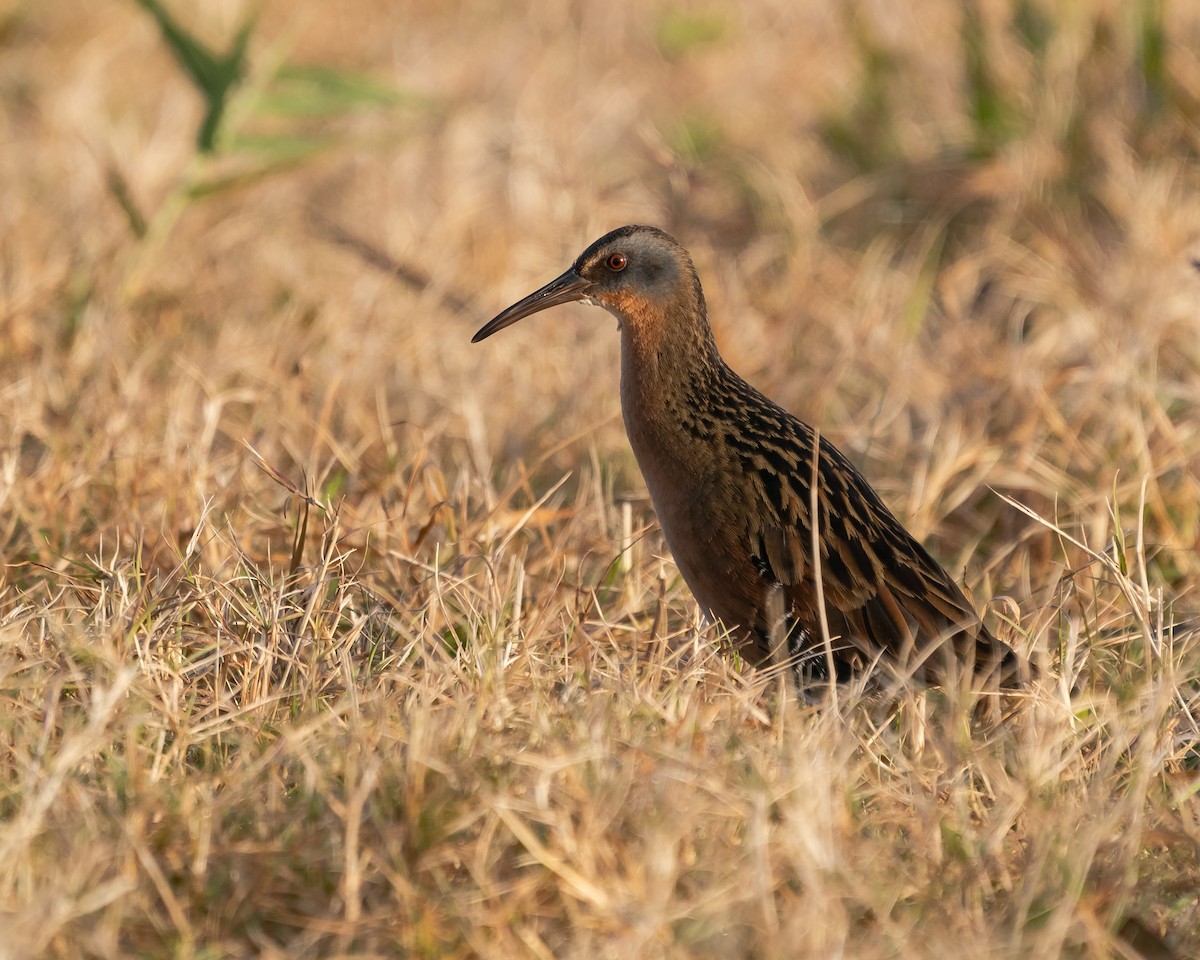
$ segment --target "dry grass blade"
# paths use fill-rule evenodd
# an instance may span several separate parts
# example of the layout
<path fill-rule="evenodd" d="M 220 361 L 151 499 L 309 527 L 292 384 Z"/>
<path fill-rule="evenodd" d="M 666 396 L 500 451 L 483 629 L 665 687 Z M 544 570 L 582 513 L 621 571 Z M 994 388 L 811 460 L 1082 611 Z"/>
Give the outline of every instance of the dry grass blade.
<path fill-rule="evenodd" d="M 808 4 L 542 5 L 533 17 L 504 5 L 262 2 L 248 33 L 245 4 L 154 3 L 223 76 L 203 95 L 141 4 L 23 3 L 1 9 L 0 386 L 0 957 L 99 960 L 128 957 L 767 958 L 1200 957 L 1200 430 L 1200 4 L 1028 3 Z M 717 342 L 732 366 L 842 449 L 979 605 L 1003 595 L 1005 639 L 1034 654 L 1044 674 L 992 724 L 953 692 L 882 698 L 861 683 L 837 688 L 837 708 L 792 702 L 787 671 L 751 671 L 697 615 L 646 502 L 619 413 L 618 341 L 609 318 L 568 308 L 480 353 L 468 339 L 493 310 L 541 282 L 586 239 L 625 222 L 659 223 L 696 256 Z M 196 152 L 206 115 L 219 121 L 212 153 Z"/>

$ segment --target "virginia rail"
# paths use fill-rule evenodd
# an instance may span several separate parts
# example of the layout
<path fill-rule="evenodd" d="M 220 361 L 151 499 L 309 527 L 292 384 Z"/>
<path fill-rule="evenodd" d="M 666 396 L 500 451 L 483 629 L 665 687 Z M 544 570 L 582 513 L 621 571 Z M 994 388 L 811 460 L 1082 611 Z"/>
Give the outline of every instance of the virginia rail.
<path fill-rule="evenodd" d="M 844 678 L 877 661 L 901 676 L 936 683 L 957 675 L 992 676 L 1011 686 L 1017 674 L 1014 652 L 990 633 L 951 576 L 901 524 L 854 465 L 836 447 L 739 377 L 723 360 L 715 344 L 698 275 L 687 251 L 669 235 L 652 226 L 632 225 L 616 229 L 592 243 L 563 274 L 499 314 L 473 336 L 475 343 L 533 313 L 574 300 L 601 306 L 618 318 L 621 336 L 621 399 L 625 426 L 668 545 L 684 579 L 707 616 L 724 624 L 751 661 L 799 664 L 808 675 Z"/>

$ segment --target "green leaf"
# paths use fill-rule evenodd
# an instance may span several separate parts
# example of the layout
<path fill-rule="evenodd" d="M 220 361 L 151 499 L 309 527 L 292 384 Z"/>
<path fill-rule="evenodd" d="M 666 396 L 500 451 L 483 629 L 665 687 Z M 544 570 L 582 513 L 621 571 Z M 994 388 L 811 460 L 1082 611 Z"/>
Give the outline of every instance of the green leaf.
<path fill-rule="evenodd" d="M 197 137 L 198 148 L 203 152 L 213 152 L 230 91 L 244 77 L 246 49 L 255 23 L 255 16 L 249 17 L 239 30 L 228 53 L 221 57 L 181 27 L 157 0 L 134 0 L 154 18 L 167 45 L 207 103 L 207 110 Z"/>
<path fill-rule="evenodd" d="M 659 18 L 655 33 L 655 41 L 661 53 L 669 59 L 677 59 L 700 47 L 713 44 L 722 38 L 726 31 L 726 24 L 723 18 L 715 14 L 693 13 L 677 10 L 668 10 Z"/>
<path fill-rule="evenodd" d="M 340 115 L 362 108 L 392 108 L 421 104 L 420 98 L 400 91 L 362 73 L 311 66 L 284 65 L 255 103 L 255 111 L 260 114 L 288 117 L 304 117 Z"/>

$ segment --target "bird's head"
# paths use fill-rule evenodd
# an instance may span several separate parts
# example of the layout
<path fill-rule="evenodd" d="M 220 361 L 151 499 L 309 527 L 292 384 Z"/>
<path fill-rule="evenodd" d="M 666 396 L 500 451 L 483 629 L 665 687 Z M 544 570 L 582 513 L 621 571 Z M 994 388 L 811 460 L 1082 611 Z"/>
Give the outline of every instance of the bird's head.
<path fill-rule="evenodd" d="M 562 275 L 503 311 L 480 329 L 471 340 L 477 342 L 525 317 L 562 303 L 582 301 L 601 306 L 618 317 L 623 324 L 664 317 L 675 311 L 698 312 L 703 316 L 704 305 L 694 267 L 686 250 L 666 233 L 653 226 L 631 225 L 614 230 L 592 243 Z"/>

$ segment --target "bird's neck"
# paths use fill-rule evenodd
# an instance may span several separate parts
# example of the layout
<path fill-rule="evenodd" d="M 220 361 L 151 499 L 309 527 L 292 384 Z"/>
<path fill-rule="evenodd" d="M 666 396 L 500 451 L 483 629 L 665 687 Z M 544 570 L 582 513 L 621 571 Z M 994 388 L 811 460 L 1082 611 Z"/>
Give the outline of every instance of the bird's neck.
<path fill-rule="evenodd" d="M 680 424 L 692 419 L 713 386 L 721 377 L 724 364 L 718 353 L 701 299 L 688 310 L 671 313 L 643 305 L 637 315 L 621 312 L 621 390 L 623 414 L 629 437 L 640 462 L 646 449 L 668 447 L 687 435 L 680 432 Z"/>

